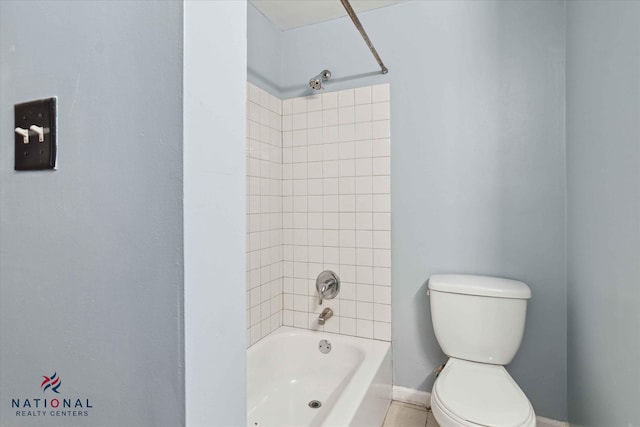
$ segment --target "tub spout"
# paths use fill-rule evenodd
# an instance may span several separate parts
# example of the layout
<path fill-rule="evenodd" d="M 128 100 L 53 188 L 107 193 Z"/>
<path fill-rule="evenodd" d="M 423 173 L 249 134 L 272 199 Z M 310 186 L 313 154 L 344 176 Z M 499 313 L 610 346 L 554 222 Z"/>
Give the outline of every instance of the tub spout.
<path fill-rule="evenodd" d="M 320 325 L 324 325 L 326 321 L 327 320 L 333 316 L 333 312 L 332 309 L 327 307 L 322 312 L 319 316 L 318 319 L 318 324 Z"/>

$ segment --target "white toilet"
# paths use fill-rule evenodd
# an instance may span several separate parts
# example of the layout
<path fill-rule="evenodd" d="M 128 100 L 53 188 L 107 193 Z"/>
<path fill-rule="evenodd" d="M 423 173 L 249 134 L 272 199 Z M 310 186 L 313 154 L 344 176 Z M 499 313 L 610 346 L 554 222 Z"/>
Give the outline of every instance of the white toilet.
<path fill-rule="evenodd" d="M 520 281 L 483 276 L 448 274 L 439 274 L 430 276 L 429 287 L 431 313 L 435 335 L 442 349 L 450 358 L 434 384 L 431 397 L 431 408 L 436 419 L 441 427 L 476 427 L 480 426 L 503 427 L 536 427 L 536 420 L 534 410 L 526 396 L 503 366 L 511 362 L 520 345 L 524 330 L 527 302 L 531 295 L 529 287 Z"/>

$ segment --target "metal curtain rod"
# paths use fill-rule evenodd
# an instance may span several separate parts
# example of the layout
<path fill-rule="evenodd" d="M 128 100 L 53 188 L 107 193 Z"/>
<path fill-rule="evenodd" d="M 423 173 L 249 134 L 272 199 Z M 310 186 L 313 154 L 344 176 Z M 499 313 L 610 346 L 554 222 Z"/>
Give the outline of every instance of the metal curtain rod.
<path fill-rule="evenodd" d="M 362 25 L 355 12 L 350 4 L 348 0 L 340 0 L 343 6 L 351 19 L 363 38 L 381 68 L 382 75 L 383 74 L 389 73 L 387 68 L 382 61 L 376 50 L 365 31 Z"/>

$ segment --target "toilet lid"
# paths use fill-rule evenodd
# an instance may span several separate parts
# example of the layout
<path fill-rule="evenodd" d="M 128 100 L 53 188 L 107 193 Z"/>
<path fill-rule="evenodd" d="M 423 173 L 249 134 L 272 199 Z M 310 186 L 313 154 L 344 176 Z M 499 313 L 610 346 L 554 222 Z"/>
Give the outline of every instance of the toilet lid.
<path fill-rule="evenodd" d="M 486 364 L 450 358 L 434 385 L 434 390 L 443 406 L 450 412 L 467 421 L 485 426 L 519 426 L 526 422 L 531 416 L 532 409 L 528 400 L 520 388 L 502 366 Z"/>

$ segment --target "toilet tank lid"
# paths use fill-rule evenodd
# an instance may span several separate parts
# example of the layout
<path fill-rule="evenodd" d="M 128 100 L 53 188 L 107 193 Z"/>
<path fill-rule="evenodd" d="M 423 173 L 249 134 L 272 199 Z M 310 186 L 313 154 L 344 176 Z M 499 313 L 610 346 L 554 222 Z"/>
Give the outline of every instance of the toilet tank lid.
<path fill-rule="evenodd" d="M 531 292 L 529 287 L 524 283 L 520 281 L 510 279 L 487 276 L 459 274 L 433 274 L 429 279 L 428 286 L 430 290 L 452 293 L 482 296 L 504 298 L 523 299 L 527 299 L 531 298 Z"/>

